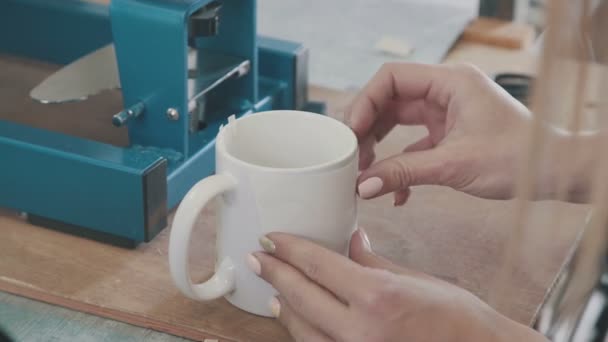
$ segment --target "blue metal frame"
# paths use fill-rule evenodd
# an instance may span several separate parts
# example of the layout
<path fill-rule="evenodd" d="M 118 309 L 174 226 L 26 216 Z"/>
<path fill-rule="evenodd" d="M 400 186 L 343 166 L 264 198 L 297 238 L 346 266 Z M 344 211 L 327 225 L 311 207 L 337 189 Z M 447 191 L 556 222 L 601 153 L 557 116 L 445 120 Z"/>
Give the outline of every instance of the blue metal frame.
<path fill-rule="evenodd" d="M 1 0 L 0 5 L 0 51 L 6 53 L 57 64 L 66 64 L 94 50 L 112 42 L 112 34 L 109 22 L 109 11 L 107 6 L 74 0 L 47 1 L 43 0 Z"/>
<path fill-rule="evenodd" d="M 112 234 L 118 228 L 123 236 L 139 241 L 146 241 L 148 229 L 137 229 L 147 225 L 158 232 L 159 226 L 167 223 L 157 218 L 166 214 L 166 202 L 160 198 L 155 208 L 148 208 L 144 197 L 146 177 L 151 173 L 159 172 L 166 177 L 166 160 L 159 155 L 139 153 L 131 149 L 125 149 L 2 121 L 0 125 L 0 155 L 3 161 L 0 172 L 0 188 L 2 192 L 0 198 L 0 205 L 22 209 L 31 209 L 32 214 L 45 217 L 52 220 L 65 221 L 65 216 L 69 212 L 69 223 Z M 154 187 L 162 190 L 164 182 L 157 182 Z M 157 222 L 146 222 L 151 217 Z M 136 213 L 146 213 L 142 215 L 133 215 Z M 90 220 L 93 216 L 98 220 Z"/>
<path fill-rule="evenodd" d="M 128 123 L 130 146 L 123 148 L 37 129 L 0 120 L 0 206 L 17 209 L 56 224 L 100 233 L 136 243 L 150 240 L 166 225 L 168 209 L 175 207 L 195 182 L 214 172 L 214 142 L 220 125 L 231 114 L 242 116 L 257 111 L 273 109 L 301 108 L 308 105 L 301 91 L 302 48 L 300 44 L 256 36 L 256 5 L 254 0 L 223 0 L 220 18 L 220 30 L 217 36 L 200 41 L 196 48 L 203 60 L 206 53 L 218 53 L 251 61 L 251 71 L 242 78 L 231 80 L 216 90 L 214 111 L 205 129 L 193 132 L 189 129 L 187 87 L 187 21 L 190 15 L 212 0 L 113 0 L 110 7 L 76 0 L 0 0 L 0 52 L 61 64 L 65 64 L 111 42 L 115 44 L 125 108 L 138 104 L 143 105 L 144 113 Z M 169 120 L 166 115 L 168 108 L 176 109 L 181 114 L 178 120 Z"/>

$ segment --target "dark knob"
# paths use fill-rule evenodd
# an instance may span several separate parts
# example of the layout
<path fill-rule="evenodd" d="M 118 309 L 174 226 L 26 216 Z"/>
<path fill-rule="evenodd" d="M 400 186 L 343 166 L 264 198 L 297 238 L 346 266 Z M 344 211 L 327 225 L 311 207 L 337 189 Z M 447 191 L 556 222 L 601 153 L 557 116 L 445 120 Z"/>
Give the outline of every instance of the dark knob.
<path fill-rule="evenodd" d="M 200 37 L 206 37 L 218 35 L 219 23 L 219 11 L 221 7 L 221 3 L 218 1 L 213 1 L 208 4 L 197 11 L 190 17 L 189 26 L 189 34 L 191 40 Z"/>

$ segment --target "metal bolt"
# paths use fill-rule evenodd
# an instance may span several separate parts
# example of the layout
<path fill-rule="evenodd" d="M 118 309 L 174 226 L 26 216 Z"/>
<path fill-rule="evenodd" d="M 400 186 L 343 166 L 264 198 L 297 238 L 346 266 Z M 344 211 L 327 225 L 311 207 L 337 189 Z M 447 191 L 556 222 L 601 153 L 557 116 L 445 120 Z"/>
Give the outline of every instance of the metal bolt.
<path fill-rule="evenodd" d="M 119 127 L 125 125 L 128 120 L 133 116 L 133 112 L 130 110 L 125 110 L 127 111 L 122 111 L 117 114 L 113 116 L 112 122 L 114 126 Z"/>
<path fill-rule="evenodd" d="M 143 103 L 139 102 L 134 105 L 133 106 L 114 115 L 112 119 L 113 126 L 119 127 L 124 126 L 128 121 L 141 115 L 144 111 L 145 107 Z"/>
<path fill-rule="evenodd" d="M 167 116 L 170 120 L 177 121 L 179 118 L 179 113 L 177 109 L 173 108 L 169 108 L 167 111 Z"/>

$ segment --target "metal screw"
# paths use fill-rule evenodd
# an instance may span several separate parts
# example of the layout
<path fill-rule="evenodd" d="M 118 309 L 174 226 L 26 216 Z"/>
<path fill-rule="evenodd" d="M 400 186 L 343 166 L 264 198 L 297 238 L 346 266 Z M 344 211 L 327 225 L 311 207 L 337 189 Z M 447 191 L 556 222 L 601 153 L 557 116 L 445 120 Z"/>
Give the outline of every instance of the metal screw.
<path fill-rule="evenodd" d="M 133 106 L 114 115 L 112 119 L 113 126 L 119 127 L 124 126 L 128 121 L 141 115 L 144 111 L 145 107 L 143 103 L 139 102 L 134 105 Z"/>
<path fill-rule="evenodd" d="M 170 120 L 177 121 L 179 118 L 179 113 L 177 109 L 173 108 L 169 108 L 167 111 L 167 116 Z"/>

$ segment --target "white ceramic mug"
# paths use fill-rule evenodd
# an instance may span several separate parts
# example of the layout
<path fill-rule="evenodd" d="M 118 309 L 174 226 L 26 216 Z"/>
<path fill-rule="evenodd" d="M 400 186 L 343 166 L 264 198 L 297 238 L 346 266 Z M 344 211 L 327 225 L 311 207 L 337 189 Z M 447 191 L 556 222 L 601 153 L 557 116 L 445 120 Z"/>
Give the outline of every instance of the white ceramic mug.
<path fill-rule="evenodd" d="M 266 233 L 280 231 L 302 236 L 347 256 L 351 233 L 357 228 L 356 183 L 358 167 L 357 139 L 351 130 L 341 122 L 326 116 L 305 112 L 280 110 L 250 114 L 221 127 L 216 140 L 216 174 L 206 178 L 195 185 L 184 198 L 175 215 L 170 236 L 169 257 L 172 278 L 181 292 L 189 298 L 204 301 L 224 297 L 235 306 L 251 313 L 271 317 L 268 303 L 276 291 L 246 267 L 246 258 L 249 253 L 261 250 L 257 240 Z M 217 255 L 215 274 L 203 284 L 192 284 L 187 265 L 190 235 L 199 214 L 209 201 L 217 197 L 220 201 L 216 251 Z"/>

